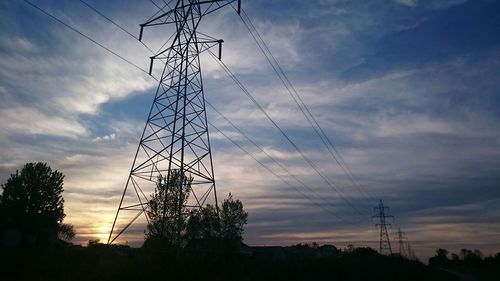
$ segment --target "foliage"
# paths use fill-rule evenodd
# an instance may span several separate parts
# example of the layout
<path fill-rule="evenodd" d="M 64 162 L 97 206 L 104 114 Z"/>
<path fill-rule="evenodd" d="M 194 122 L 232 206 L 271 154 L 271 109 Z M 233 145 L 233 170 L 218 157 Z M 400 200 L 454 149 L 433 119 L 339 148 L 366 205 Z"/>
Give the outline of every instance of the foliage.
<path fill-rule="evenodd" d="M 467 249 L 461 249 L 460 254 L 459 256 L 461 260 L 468 262 L 477 262 L 483 260 L 483 255 L 480 250 L 472 250 L 474 251 Z"/>
<path fill-rule="evenodd" d="M 100 243 L 100 239 L 92 239 L 87 242 L 87 247 L 94 247 L 99 245 L 103 243 Z"/>
<path fill-rule="evenodd" d="M 62 224 L 64 217 L 64 200 L 62 196 L 64 175 L 60 172 L 56 170 L 53 171 L 46 163 L 26 163 L 22 170 L 12 174 L 5 184 L 2 185 L 3 192 L 0 198 L 0 206 L 2 210 L 2 215 L 1 219 L 6 227 L 16 229 L 24 233 L 57 233 L 66 239 L 74 238 L 75 232 L 72 226 L 67 224 Z"/>
<path fill-rule="evenodd" d="M 230 192 L 229 195 L 223 202 L 222 209 L 220 212 L 221 228 L 221 236 L 225 239 L 242 241 L 242 236 L 244 231 L 243 227 L 247 222 L 248 213 L 244 212 L 242 201 L 233 199 L 232 195 Z"/>
<path fill-rule="evenodd" d="M 420 263 L 396 257 L 376 255 L 342 255 L 326 258 L 309 257 L 298 260 L 276 260 L 234 255 L 229 257 L 209 255 L 201 257 L 194 255 L 182 254 L 178 257 L 169 256 L 162 253 L 152 253 L 144 250 L 110 245 L 102 245 L 97 247 L 71 247 L 52 249 L 7 249 L 0 252 L 0 264 L 2 264 L 2 280 L 34 280 L 45 281 L 74 280 L 100 280 L 104 281 L 119 280 L 152 280 L 162 278 L 172 280 L 201 280 L 240 281 L 253 280 L 264 281 L 268 280 L 277 281 L 329 280 L 346 281 L 354 280 L 387 281 L 456 281 L 451 274 L 441 270 L 435 270 Z"/>
<path fill-rule="evenodd" d="M 375 250 L 371 248 L 367 247 L 356 247 L 351 254 L 359 256 L 366 256 L 364 257 L 372 256 L 376 256 L 380 254 Z"/>
<path fill-rule="evenodd" d="M 147 213 L 149 220 L 145 234 L 146 240 L 154 239 L 155 240 L 165 240 L 169 245 L 176 246 L 182 245 L 185 232 L 188 213 L 185 207 L 191 190 L 192 177 L 188 177 L 177 170 L 172 170 L 171 174 L 166 177 L 159 177 L 154 193 L 148 203 L 148 208 Z"/>
<path fill-rule="evenodd" d="M 446 258 L 447 260 L 449 252 L 446 249 L 440 248 L 436 250 L 436 256 L 444 259 Z"/>
<path fill-rule="evenodd" d="M 59 225 L 59 229 L 58 234 L 59 239 L 67 241 L 71 240 L 75 237 L 76 233 L 74 229 L 73 225 L 64 223 L 62 223 Z"/>
<path fill-rule="evenodd" d="M 216 209 L 213 205 L 207 204 L 206 207 L 199 209 L 193 209 L 190 214 L 187 225 L 187 229 L 186 234 L 189 241 L 197 239 L 209 239 L 219 237 L 221 228 L 219 216 Z"/>
<path fill-rule="evenodd" d="M 354 245 L 350 244 L 348 244 L 344 250 L 344 252 L 348 253 L 352 253 L 355 249 Z"/>
<path fill-rule="evenodd" d="M 175 247 L 177 248 L 185 246 L 190 241 L 203 239 L 208 240 L 220 239 L 238 242 L 242 241 L 243 227 L 247 222 L 248 214 L 244 211 L 242 202 L 236 199 L 230 194 L 222 203 L 222 209 L 218 210 L 213 205 L 207 204 L 206 207 L 189 210 L 186 206 L 191 190 L 191 185 L 193 178 L 183 175 L 175 169 L 168 178 L 159 177 L 154 193 L 148 203 L 148 208 L 147 213 L 149 220 L 145 234 L 146 239 L 143 248 L 161 248 L 166 249 Z"/>
<path fill-rule="evenodd" d="M 493 256 L 485 257 L 480 250 L 461 249 L 459 253 L 451 253 L 451 259 L 448 259 L 449 252 L 444 249 L 438 249 L 435 256 L 429 259 L 429 265 L 435 267 L 444 268 L 459 272 L 462 272 L 474 276 L 478 280 L 500 280 L 500 254 Z"/>
<path fill-rule="evenodd" d="M 222 209 L 218 212 L 214 206 L 209 204 L 205 207 L 200 209 L 196 209 L 191 212 L 189 218 L 187 225 L 187 232 L 186 232 L 188 240 L 201 239 L 211 239 L 215 238 L 240 242 L 244 231 L 243 227 L 247 222 L 248 214 L 244 211 L 242 202 L 238 199 L 234 199 L 231 192 L 226 199 L 222 203 Z"/>
<path fill-rule="evenodd" d="M 436 266 L 450 266 L 453 264 L 461 264 L 459 263 L 468 264 L 475 264 L 479 263 L 485 259 L 481 251 L 476 249 L 477 250 L 461 249 L 459 254 L 451 253 L 451 260 L 448 258 L 449 252 L 445 249 L 440 248 L 436 250 L 436 255 L 428 260 L 430 264 Z"/>

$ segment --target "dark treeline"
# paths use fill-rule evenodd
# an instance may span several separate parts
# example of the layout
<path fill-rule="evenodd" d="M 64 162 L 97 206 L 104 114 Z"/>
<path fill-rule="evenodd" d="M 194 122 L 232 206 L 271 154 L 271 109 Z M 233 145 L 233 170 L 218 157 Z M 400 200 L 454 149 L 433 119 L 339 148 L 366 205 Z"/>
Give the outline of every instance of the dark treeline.
<path fill-rule="evenodd" d="M 164 280 L 313 280 L 387 280 L 402 281 L 423 280 L 457 281 L 458 279 L 445 271 L 431 268 L 417 261 L 411 261 L 398 256 L 381 256 L 375 250 L 368 248 L 355 248 L 321 256 L 312 254 L 320 248 L 313 245 L 301 245 L 289 247 L 267 247 L 271 249 L 282 248 L 285 252 L 296 253 L 282 257 L 270 255 L 257 256 L 249 254 L 245 249 L 238 251 L 230 249 L 213 252 L 185 250 L 179 255 L 173 251 L 166 251 L 142 248 L 136 249 L 124 246 L 108 245 L 93 243 L 87 247 L 74 246 L 72 247 L 4 250 L 0 254 L 0 262 L 2 266 L 2 280 L 154 280 L 160 278 Z"/>
<path fill-rule="evenodd" d="M 468 274 L 475 277 L 479 281 L 500 280 L 500 252 L 493 256 L 485 257 L 480 250 L 461 249 L 459 253 L 450 253 L 445 249 L 440 248 L 436 251 L 436 255 L 429 259 L 429 265 L 433 267 L 446 269 L 454 271 Z"/>

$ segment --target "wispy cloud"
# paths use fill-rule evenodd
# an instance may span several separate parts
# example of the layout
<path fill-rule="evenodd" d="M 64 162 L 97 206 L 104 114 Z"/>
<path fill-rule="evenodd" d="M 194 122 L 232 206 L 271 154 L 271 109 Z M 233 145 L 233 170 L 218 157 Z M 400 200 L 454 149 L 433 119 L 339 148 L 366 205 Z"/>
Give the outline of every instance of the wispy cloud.
<path fill-rule="evenodd" d="M 400 4 L 403 5 L 410 7 L 415 7 L 417 5 L 418 1 L 416 0 L 395 0 L 395 2 Z"/>

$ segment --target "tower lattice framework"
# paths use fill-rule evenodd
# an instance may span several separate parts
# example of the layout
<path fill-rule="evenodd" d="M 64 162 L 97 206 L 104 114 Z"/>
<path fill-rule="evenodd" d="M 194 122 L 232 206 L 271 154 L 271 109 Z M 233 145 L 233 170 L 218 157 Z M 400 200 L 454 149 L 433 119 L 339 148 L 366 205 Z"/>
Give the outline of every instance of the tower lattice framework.
<path fill-rule="evenodd" d="M 392 254 L 392 250 L 390 240 L 387 229 L 387 227 L 392 227 L 392 225 L 386 222 L 386 218 L 393 218 L 393 216 L 388 214 L 389 212 L 389 207 L 384 206 L 382 200 L 380 200 L 378 206 L 374 207 L 375 215 L 371 219 L 378 219 L 379 222 L 375 226 L 380 228 L 379 252 L 379 253 L 383 255 L 387 255 Z"/>
<path fill-rule="evenodd" d="M 202 17 L 236 1 L 239 13 L 241 2 L 234 0 L 176 0 L 174 7 L 161 9 L 160 14 L 141 25 L 139 40 L 142 40 L 144 27 L 167 25 L 174 26 L 175 32 L 171 40 L 170 46 L 151 57 L 150 74 L 153 68 L 153 61 L 160 61 L 165 64 L 161 77 L 133 162 L 107 242 L 112 243 L 138 220 L 150 221 L 147 216 L 148 203 L 160 177 L 169 178 L 173 170 L 193 178 L 189 199 L 186 208 L 199 208 L 210 202 L 217 206 L 217 196 L 206 112 L 199 53 L 218 45 L 220 54 L 222 40 L 218 40 L 197 31 Z M 143 233 L 144 227 L 135 230 L 136 234 Z"/>
<path fill-rule="evenodd" d="M 405 257 L 407 256 L 405 246 L 405 238 L 404 234 L 406 234 L 400 229 L 402 228 L 398 228 L 397 235 L 398 242 L 399 246 L 399 255 L 403 257 Z"/>

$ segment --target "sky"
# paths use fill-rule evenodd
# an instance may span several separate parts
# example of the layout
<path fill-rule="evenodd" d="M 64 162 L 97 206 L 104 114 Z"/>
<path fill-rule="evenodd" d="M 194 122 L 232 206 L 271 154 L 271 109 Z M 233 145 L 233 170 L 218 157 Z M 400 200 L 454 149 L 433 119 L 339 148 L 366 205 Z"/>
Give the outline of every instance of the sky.
<path fill-rule="evenodd" d="M 500 252 L 500 4 L 493 0 L 395 0 L 391 1 L 297 0 L 242 0 L 243 8 L 296 89 L 351 171 L 360 193 L 328 152 L 266 60 L 238 15 L 229 6 L 206 16 L 199 28 L 201 32 L 224 40 L 222 59 L 270 115 L 339 191 L 332 190 L 243 93 L 207 53 L 201 55 L 205 96 L 209 102 L 310 188 L 305 189 L 243 137 L 211 108 L 206 108 L 209 121 L 302 192 L 297 192 L 252 159 L 213 128 L 209 128 L 218 194 L 225 196 L 230 192 L 243 203 L 250 216 L 243 236 L 249 245 L 287 245 L 306 242 L 377 247 L 379 234 L 370 217 L 380 198 L 395 217 L 389 233 L 397 250 L 395 230 L 401 227 L 419 257 L 428 258 L 438 246 L 456 252 L 463 248 L 479 249 L 487 254 Z M 65 174 L 65 222 L 73 224 L 78 232 L 74 242 L 84 244 L 90 239 L 106 240 L 121 196 L 157 85 L 151 77 L 22 1 L 7 0 L 0 3 L 0 184 L 25 163 L 42 161 Z M 35 4 L 142 69 L 148 69 L 150 53 L 142 44 L 79 1 L 32 0 Z M 148 0 L 88 1 L 92 6 L 135 36 L 139 34 L 139 26 L 159 10 Z M 170 26 L 161 26 L 146 32 L 144 42 L 155 51 L 173 32 Z M 143 225 L 137 225 L 124 243 L 139 245 L 143 237 Z"/>

